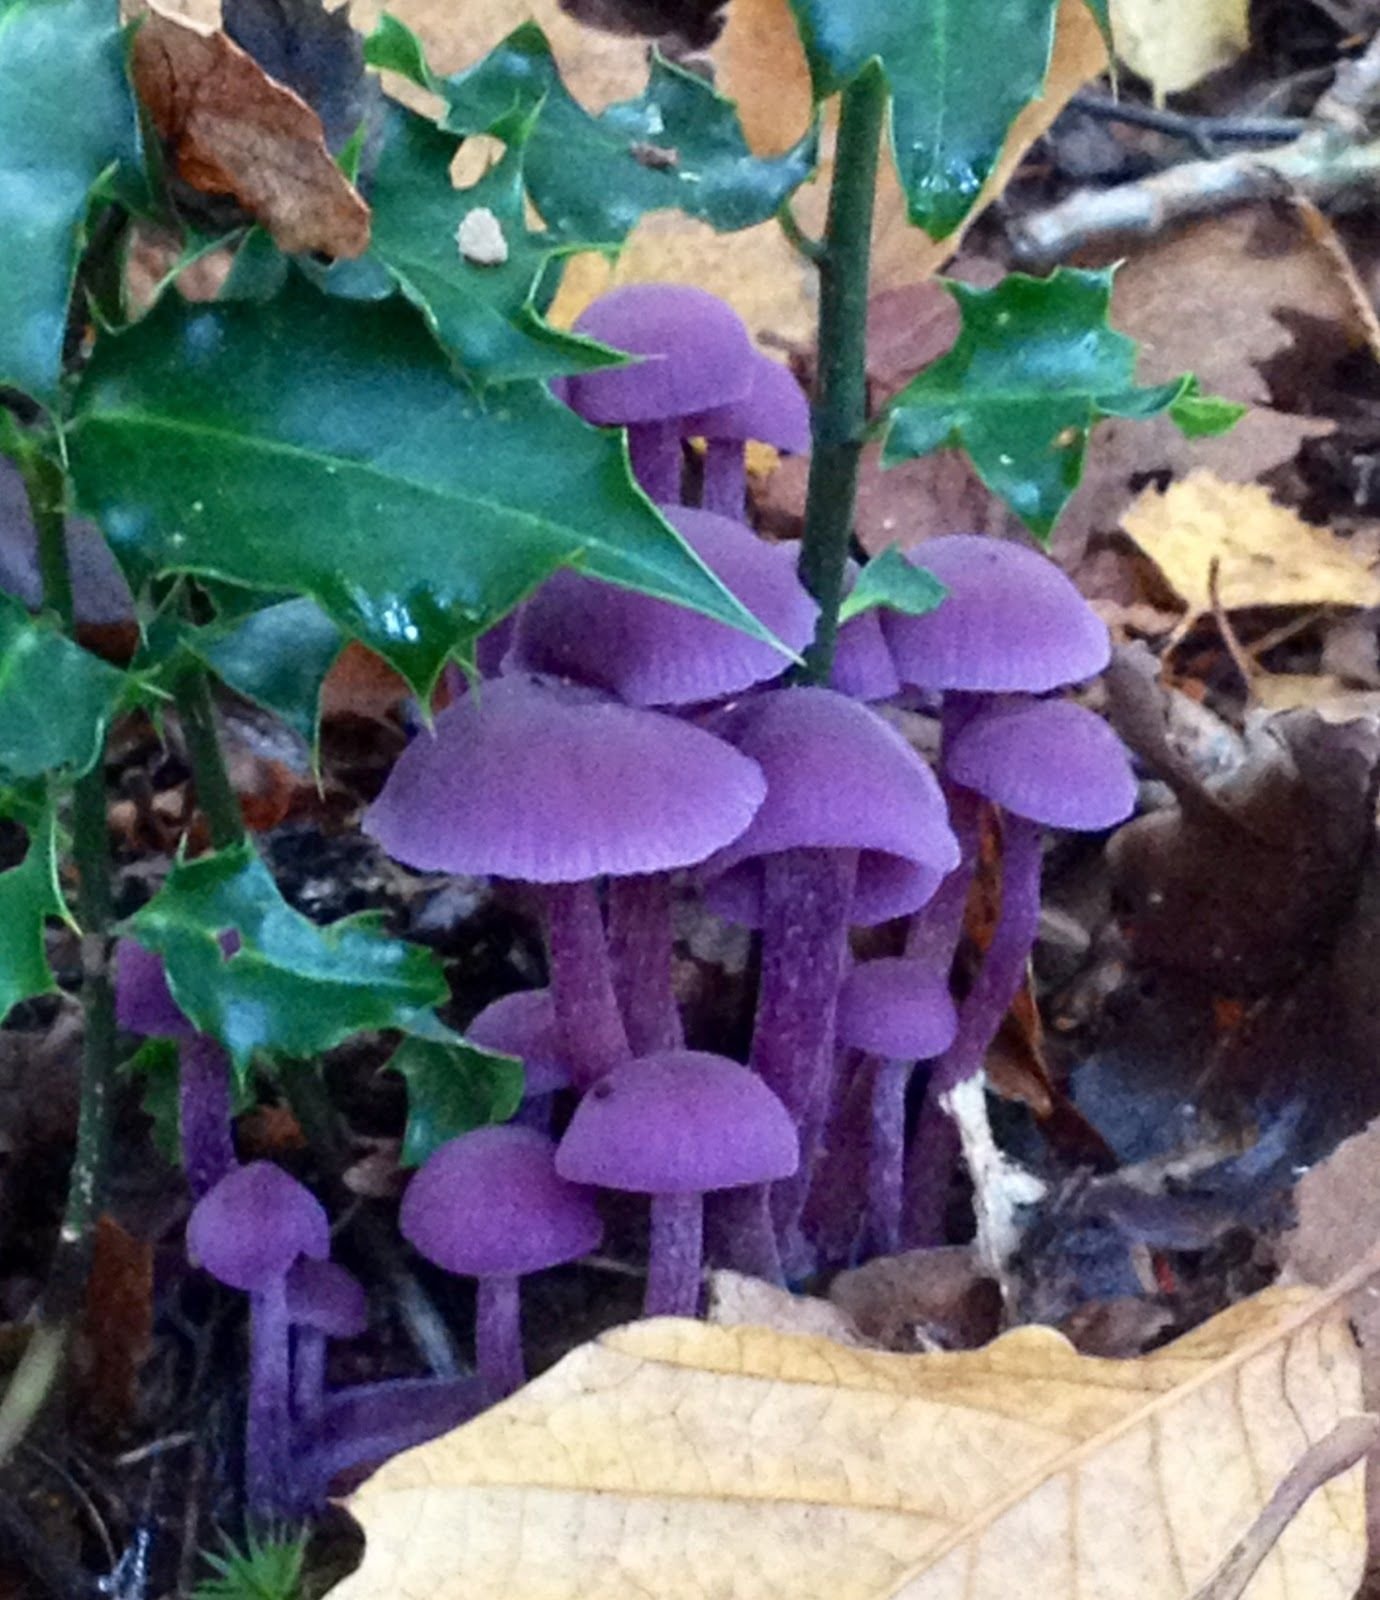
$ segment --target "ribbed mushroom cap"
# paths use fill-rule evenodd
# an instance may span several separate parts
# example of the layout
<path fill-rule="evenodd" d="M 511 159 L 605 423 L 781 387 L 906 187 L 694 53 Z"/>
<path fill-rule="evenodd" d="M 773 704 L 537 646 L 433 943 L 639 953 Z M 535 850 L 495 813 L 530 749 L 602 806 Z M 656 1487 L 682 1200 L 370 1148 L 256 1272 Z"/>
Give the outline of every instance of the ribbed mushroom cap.
<path fill-rule="evenodd" d="M 601 688 L 636 706 L 679 706 L 721 698 L 780 675 L 789 663 L 776 648 L 728 626 L 671 603 L 588 579 L 566 569 L 548 580 L 522 608 L 505 669 L 542 673 Z M 802 650 L 812 639 L 819 608 L 796 576 L 794 546 L 768 544 L 740 523 L 711 512 L 669 506 L 663 512 L 725 586 L 791 650 Z"/>
<path fill-rule="evenodd" d="M 949 591 L 938 608 L 920 617 L 885 611 L 882 623 L 901 682 L 927 689 L 984 692 L 1020 691 L 1037 693 L 1094 676 L 1106 666 L 1110 655 L 1109 630 L 1054 561 L 1024 546 L 979 535 L 956 534 L 929 539 L 908 554 L 909 559 L 931 571 Z"/>
<path fill-rule="evenodd" d="M 355 1277 L 343 1267 L 329 1260 L 298 1259 L 289 1271 L 286 1283 L 288 1314 L 291 1321 L 334 1338 L 354 1338 L 365 1332 L 368 1324 L 367 1303 L 363 1288 Z"/>
<path fill-rule="evenodd" d="M 246 1292 L 257 1292 L 283 1276 L 300 1256 L 323 1261 L 329 1254 L 329 1224 L 324 1208 L 306 1188 L 273 1163 L 260 1161 L 236 1168 L 212 1188 L 195 1206 L 187 1224 L 186 1241 L 189 1258 L 223 1283 Z"/>
<path fill-rule="evenodd" d="M 837 633 L 830 687 L 854 699 L 868 702 L 888 699 L 899 693 L 902 686 L 886 640 L 879 612 L 870 609 L 842 623 Z"/>
<path fill-rule="evenodd" d="M 434 735 L 420 734 L 404 752 L 364 822 L 366 829 L 392 857 L 415 868 L 549 883 L 662 871 L 696 863 L 740 834 L 756 813 L 766 784 L 755 764 L 715 736 L 673 718 L 608 702 L 583 691 L 564 690 L 512 677 L 498 679 L 450 706 L 436 718 Z"/>
<path fill-rule="evenodd" d="M 949 825 L 944 798 L 929 767 L 892 727 L 865 706 L 834 691 L 820 688 L 790 688 L 761 695 L 726 717 L 720 731 L 763 769 L 768 797 L 747 830 L 705 863 L 701 873 L 710 907 L 729 919 L 757 926 L 761 919 L 761 858 L 802 847 L 860 850 L 853 919 L 862 924 L 876 923 L 918 909 L 958 861 L 958 847 Z"/>
<path fill-rule="evenodd" d="M 652 283 L 621 286 L 596 299 L 575 321 L 575 331 L 619 350 L 647 358 L 633 365 L 582 374 L 565 379 L 563 398 L 580 416 L 598 424 L 623 424 L 667 420 L 715 408 L 746 397 L 751 388 L 757 356 L 741 318 L 725 303 L 706 291 L 682 285 Z"/>
<path fill-rule="evenodd" d="M 841 1045 L 893 1060 L 923 1060 L 943 1053 L 954 1040 L 958 1015 L 946 981 L 927 963 L 901 957 L 875 959 L 853 966 L 840 988 L 836 1017 L 836 1037 Z"/>
<path fill-rule="evenodd" d="M 400 1213 L 400 1230 L 419 1253 L 450 1272 L 468 1276 L 521 1275 L 573 1260 L 598 1247 L 603 1231 L 592 1193 L 556 1173 L 554 1143 L 535 1129 L 506 1125 L 481 1128 L 445 1143 L 422 1165 L 407 1187 Z"/>
<path fill-rule="evenodd" d="M 570 1066 L 562 1053 L 551 992 L 546 988 L 508 994 L 488 1005 L 476 1015 L 465 1031 L 466 1038 L 479 1047 L 519 1058 L 524 1066 L 524 1095 L 528 1098 L 552 1093 L 571 1084 Z"/>
<path fill-rule="evenodd" d="M 599 1080 L 582 1100 L 557 1151 L 557 1170 L 571 1180 L 611 1189 L 650 1194 L 689 1194 L 777 1180 L 794 1174 L 800 1161 L 797 1132 L 785 1107 L 759 1076 L 727 1058 L 704 1052 L 679 1050 L 656 1053 L 621 1065 Z"/>
<path fill-rule="evenodd" d="M 1136 785 L 1128 754 L 1118 737 L 1100 717 L 1070 701 L 1056 700 L 1013 703 L 988 710 L 963 727 L 946 754 L 946 767 L 954 780 L 994 801 L 1016 815 L 1056 828 L 1095 831 L 1113 826 L 1132 814 L 1136 798 Z"/>
<path fill-rule="evenodd" d="M 162 958 L 131 939 L 121 939 L 116 946 L 116 1013 L 119 1026 L 132 1033 L 179 1039 L 191 1039 L 197 1031 L 174 1001 L 168 986 Z"/>
<path fill-rule="evenodd" d="M 679 430 L 685 437 L 737 441 L 761 441 L 785 453 L 801 453 L 810 447 L 810 415 L 807 397 L 790 369 L 757 352 L 753 361 L 751 386 L 743 399 L 686 417 Z"/>

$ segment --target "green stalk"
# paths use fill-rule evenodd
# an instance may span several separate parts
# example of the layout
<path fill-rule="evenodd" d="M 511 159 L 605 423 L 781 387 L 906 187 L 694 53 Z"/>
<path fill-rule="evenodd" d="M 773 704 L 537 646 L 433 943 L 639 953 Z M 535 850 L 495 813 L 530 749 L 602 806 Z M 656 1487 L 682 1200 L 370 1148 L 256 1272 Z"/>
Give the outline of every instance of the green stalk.
<path fill-rule="evenodd" d="M 198 802 L 207 820 L 213 846 L 219 850 L 239 844 L 245 839 L 243 818 L 223 757 L 216 729 L 213 703 L 206 671 L 199 665 L 188 665 L 178 680 L 174 691 L 176 704 L 192 770 Z"/>
<path fill-rule="evenodd" d="M 887 101 L 886 81 L 875 64 L 867 68 L 843 91 L 826 226 L 819 259 L 820 287 L 817 378 L 812 417 L 812 449 L 800 567 L 802 580 L 822 608 L 814 641 L 806 653 L 799 681 L 826 683 L 832 667 L 855 504 L 859 462 L 867 421 L 866 342 L 872 224 L 880 146 Z"/>

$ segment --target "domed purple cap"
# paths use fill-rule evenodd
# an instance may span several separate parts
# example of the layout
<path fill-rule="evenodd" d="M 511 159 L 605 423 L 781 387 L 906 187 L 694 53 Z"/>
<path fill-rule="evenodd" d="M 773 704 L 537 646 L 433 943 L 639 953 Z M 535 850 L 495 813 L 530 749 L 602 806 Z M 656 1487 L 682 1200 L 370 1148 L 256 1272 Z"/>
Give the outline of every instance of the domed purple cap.
<path fill-rule="evenodd" d="M 776 649 L 731 627 L 673 604 L 586 578 L 567 570 L 546 581 L 522 608 L 506 669 L 547 674 L 602 688 L 629 703 L 644 706 L 679 706 L 721 698 L 780 675 L 788 663 Z M 819 608 L 796 576 L 794 547 L 767 544 L 740 523 L 710 512 L 669 506 L 663 512 L 727 588 L 791 650 L 801 651 L 812 639 Z"/>
<path fill-rule="evenodd" d="M 520 1059 L 524 1068 L 524 1097 L 529 1098 L 553 1093 L 571 1085 L 571 1072 L 560 1045 L 551 990 L 542 988 L 505 995 L 478 1012 L 465 1031 L 466 1038 L 476 1046 Z"/>
<path fill-rule="evenodd" d="M 119 1026 L 131 1033 L 184 1040 L 195 1037 L 197 1031 L 174 1001 L 168 986 L 162 958 L 131 939 L 121 939 L 116 946 L 116 1012 Z"/>
<path fill-rule="evenodd" d="M 737 1063 L 715 1054 L 678 1050 L 659 1053 L 623 1064 L 598 1081 L 582 1100 L 557 1151 L 557 1171 L 574 1181 L 645 1194 L 689 1194 L 772 1181 L 793 1175 L 799 1163 L 798 1136 L 786 1108 L 760 1077 Z"/>
<path fill-rule="evenodd" d="M 506 1125 L 481 1128 L 443 1144 L 419 1169 L 405 1192 L 400 1214 L 400 1230 L 421 1255 L 455 1274 L 479 1277 L 526 1274 L 581 1257 L 599 1246 L 603 1231 L 592 1191 L 558 1176 L 554 1162 L 555 1146 L 546 1136 L 530 1128 Z"/>
<path fill-rule="evenodd" d="M 222 1282 L 249 1293 L 261 1290 L 283 1276 L 300 1256 L 323 1260 L 329 1255 L 329 1226 L 325 1210 L 306 1188 L 273 1163 L 260 1161 L 236 1168 L 212 1188 L 195 1206 L 187 1224 L 186 1241 L 189 1258 Z"/>
<path fill-rule="evenodd" d="M 1093 713 L 1067 700 L 1018 702 L 995 708 L 973 719 L 953 741 L 945 757 L 947 769 L 955 781 L 993 800 L 1014 814 L 1056 828 L 1095 831 L 1113 826 L 1133 813 L 1137 788 L 1127 751 L 1110 727 Z"/>
<path fill-rule="evenodd" d="M 766 784 L 755 764 L 718 738 L 672 717 L 607 702 L 584 691 L 562 690 L 510 676 L 486 684 L 437 716 L 434 735 L 420 734 L 404 752 L 365 820 L 365 828 L 392 857 L 416 869 L 499 876 L 537 883 L 576 882 L 600 876 L 658 872 L 696 863 L 741 834 L 761 804 Z"/>
<path fill-rule="evenodd" d="M 354 1338 L 365 1332 L 368 1324 L 367 1303 L 363 1288 L 355 1277 L 343 1267 L 331 1261 L 301 1258 L 291 1268 L 285 1281 L 289 1321 L 335 1338 Z"/>
<path fill-rule="evenodd" d="M 943 1053 L 953 1041 L 957 1027 L 957 1011 L 946 981 L 936 974 L 931 964 L 902 957 L 874 959 L 853 967 L 840 987 L 836 1018 L 836 1035 L 841 1045 L 893 1060 L 923 1060 Z"/>
<path fill-rule="evenodd" d="M 752 385 L 757 355 L 742 321 L 728 305 L 710 293 L 689 286 L 653 283 L 616 287 L 592 303 L 574 322 L 575 331 L 619 350 L 646 358 L 633 365 L 577 375 L 565 380 L 563 398 L 580 416 L 598 424 L 621 424 L 667 420 L 722 406 L 746 397 Z"/>
<path fill-rule="evenodd" d="M 931 571 L 947 588 L 948 595 L 936 609 L 920 617 L 885 610 L 882 623 L 901 682 L 928 689 L 985 692 L 1041 692 L 1091 677 L 1105 669 L 1111 653 L 1107 627 L 1053 560 L 1025 546 L 980 535 L 957 534 L 932 538 L 907 554 L 909 559 Z"/>
<path fill-rule="evenodd" d="M 767 779 L 767 798 L 748 829 L 706 863 L 701 873 L 710 907 L 728 919 L 758 926 L 761 919 L 761 857 L 803 847 L 860 850 L 853 920 L 868 925 L 918 909 L 958 861 L 958 846 L 949 825 L 945 801 L 930 768 L 891 726 L 865 706 L 831 690 L 789 687 L 748 702 L 725 719 L 721 732 L 760 766 Z"/>
<path fill-rule="evenodd" d="M 758 440 L 786 453 L 801 453 L 811 446 L 809 401 L 793 373 L 786 367 L 757 352 L 753 360 L 751 386 L 743 399 L 686 417 L 680 428 L 684 437 L 739 441 Z"/>
<path fill-rule="evenodd" d="M 830 687 L 852 698 L 864 701 L 878 701 L 888 699 L 899 693 L 902 686 L 883 629 L 880 612 L 871 608 L 842 623 L 837 633 Z M 856 562 L 849 560 L 845 574 L 845 592 L 851 591 L 861 569 Z"/>

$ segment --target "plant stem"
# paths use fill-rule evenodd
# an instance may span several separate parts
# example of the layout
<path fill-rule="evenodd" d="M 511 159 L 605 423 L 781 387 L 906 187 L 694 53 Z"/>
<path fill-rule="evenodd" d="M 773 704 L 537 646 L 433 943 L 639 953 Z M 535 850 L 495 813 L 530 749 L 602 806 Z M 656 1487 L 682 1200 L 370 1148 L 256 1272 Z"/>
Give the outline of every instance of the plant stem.
<path fill-rule="evenodd" d="M 32 515 L 38 534 L 38 560 L 44 605 L 59 616 L 70 635 L 75 625 L 75 606 L 66 543 L 64 509 L 66 482 L 60 464 L 36 451 L 26 457 L 21 469 Z"/>
<path fill-rule="evenodd" d="M 875 64 L 866 69 L 843 91 L 825 234 L 819 259 L 820 285 L 817 382 L 812 415 L 812 451 L 800 565 L 801 578 L 821 608 L 815 639 L 806 654 L 800 678 L 807 683 L 827 682 L 832 664 L 847 556 L 854 515 L 859 461 L 867 419 L 866 342 L 872 225 L 881 134 L 886 106 L 886 82 Z"/>
<path fill-rule="evenodd" d="M 230 780 L 218 739 L 208 677 L 204 668 L 194 665 L 187 668 L 178 679 L 175 688 L 175 699 L 194 779 L 198 801 L 207 820 L 213 846 L 218 850 L 242 843 L 245 833 L 241 811 Z"/>

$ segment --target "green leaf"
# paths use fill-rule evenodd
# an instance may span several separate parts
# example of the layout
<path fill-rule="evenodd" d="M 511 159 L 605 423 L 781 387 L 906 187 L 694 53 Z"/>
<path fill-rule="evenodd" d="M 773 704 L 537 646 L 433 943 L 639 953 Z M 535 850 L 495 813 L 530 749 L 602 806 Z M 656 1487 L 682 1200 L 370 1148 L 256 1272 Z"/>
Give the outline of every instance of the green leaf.
<path fill-rule="evenodd" d="M 234 690 L 282 718 L 310 747 L 315 748 L 322 684 L 346 641 L 339 628 L 312 600 L 298 599 L 267 606 L 233 622 L 224 631 L 216 626 L 187 633 L 186 645 Z"/>
<path fill-rule="evenodd" d="M 336 624 L 390 661 L 425 698 L 447 657 L 492 625 L 559 566 L 574 562 L 590 575 L 687 606 L 763 638 L 770 637 L 706 569 L 631 481 L 623 439 L 588 427 L 536 384 L 507 384 L 486 403 L 460 383 L 418 311 L 399 299 L 372 306 L 322 296 L 297 279 L 273 302 L 187 305 L 171 295 L 127 333 L 100 341 L 86 372 L 68 442 L 78 499 L 102 524 L 120 561 L 140 575 L 177 570 L 316 600 Z"/>
<path fill-rule="evenodd" d="M 439 85 L 448 103 L 443 126 L 457 134 L 491 133 L 507 141 L 523 141 L 526 186 L 545 224 L 557 237 L 582 244 L 621 242 L 645 213 L 676 208 L 725 232 L 768 221 L 815 166 L 817 139 L 813 130 L 780 157 L 760 158 L 751 155 L 734 107 L 701 78 L 654 56 L 646 91 L 593 117 L 566 91 L 545 33 L 533 22 L 517 28 L 478 64 Z"/>
<path fill-rule="evenodd" d="M 222 1041 L 242 1078 L 257 1052 L 303 1059 L 314 1057 L 363 1030 L 403 1028 L 446 997 L 447 988 L 438 959 L 420 947 L 388 936 L 376 914 L 359 914 L 322 928 L 286 904 L 263 862 L 247 844 L 190 861 L 179 861 L 156 897 L 119 929 L 163 957 L 173 998 L 198 1029 Z M 238 935 L 238 947 L 227 957 L 219 940 L 228 931 Z"/>
<path fill-rule="evenodd" d="M 49 615 L 31 616 L 24 608 L 0 594 L 0 780 L 33 778 L 59 770 L 76 777 L 89 770 L 100 757 L 107 723 L 126 687 L 124 674 L 67 639 Z"/>
<path fill-rule="evenodd" d="M 843 599 L 839 617 L 841 623 L 868 610 L 884 607 L 915 616 L 923 615 L 937 608 L 948 592 L 945 586 L 927 570 L 910 562 L 897 546 L 889 546 L 868 562 L 862 569 L 853 587 Z"/>
<path fill-rule="evenodd" d="M 55 818 L 50 810 L 40 823 L 31 828 L 28 849 L 22 863 L 0 874 L 0 1024 L 16 1004 L 33 997 L 55 992 L 57 987 L 47 958 L 44 929 L 48 918 L 68 919 L 58 880 L 58 859 Z"/>
<path fill-rule="evenodd" d="M 400 1159 L 404 1168 L 419 1165 L 443 1143 L 473 1129 L 510 1119 L 521 1102 L 524 1076 L 521 1063 L 514 1058 L 482 1050 L 458 1038 L 451 1044 L 428 1038 L 404 1038 L 387 1065 L 407 1081 L 408 1115 Z"/>
<path fill-rule="evenodd" d="M 434 93 L 444 94 L 444 85 L 431 71 L 421 42 L 414 32 L 392 14 L 384 13 L 364 43 L 365 62 L 378 70 L 397 72 L 419 87 Z"/>
<path fill-rule="evenodd" d="M 370 194 L 373 254 L 386 266 L 406 294 L 427 314 L 437 335 L 475 381 L 537 379 L 620 364 L 622 357 L 591 341 L 547 325 L 532 306 L 532 296 L 552 256 L 565 249 L 549 237 L 528 230 L 524 213 L 523 148 L 516 146 L 472 187 L 461 192 L 453 186 L 449 172 L 461 138 L 396 104 L 389 109 Z M 456 235 L 463 218 L 485 210 L 501 233 L 507 260 L 486 265 L 463 256 Z"/>
<path fill-rule="evenodd" d="M 1111 415 L 1147 418 L 1171 408 L 1186 396 L 1187 378 L 1144 389 L 1134 385 L 1136 343 L 1108 326 L 1112 273 L 1061 269 L 1043 280 L 1014 273 L 987 291 L 949 282 L 962 314 L 962 331 L 950 351 L 916 377 L 890 404 L 883 464 L 889 466 L 951 444 L 963 447 L 986 486 L 1008 504 L 1037 535 L 1046 536 L 1081 478 L 1089 433 L 1096 420 Z"/>
<path fill-rule="evenodd" d="M 1247 411 L 1248 407 L 1220 396 L 1204 394 L 1196 377 L 1189 377 L 1167 409 L 1169 416 L 1185 437 L 1191 439 L 1219 436 L 1231 430 Z"/>
<path fill-rule="evenodd" d="M 140 1085 L 140 1106 L 152 1123 L 151 1136 L 155 1147 L 164 1158 L 174 1165 L 182 1165 L 180 1114 L 180 1054 L 178 1042 L 170 1039 L 151 1037 L 144 1040 L 134 1054 L 123 1063 L 120 1069 L 121 1076 Z"/>
<path fill-rule="evenodd" d="M 135 111 L 124 68 L 117 0 L 0 0 L 0 381 L 51 404 L 58 388 L 69 305 L 91 189 L 106 168 L 133 155 L 137 143 Z"/>
<path fill-rule="evenodd" d="M 970 211 L 996 162 L 1011 124 L 1022 109 L 1040 95 L 1051 56 L 1058 0 L 989 0 L 978 9 L 968 0 L 790 0 L 809 59 L 816 95 L 821 99 L 845 87 L 871 60 L 879 60 L 891 92 L 891 147 L 913 221 L 937 239 L 951 234 Z"/>

